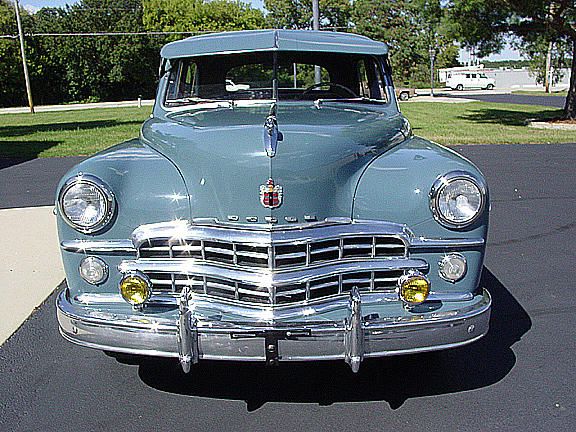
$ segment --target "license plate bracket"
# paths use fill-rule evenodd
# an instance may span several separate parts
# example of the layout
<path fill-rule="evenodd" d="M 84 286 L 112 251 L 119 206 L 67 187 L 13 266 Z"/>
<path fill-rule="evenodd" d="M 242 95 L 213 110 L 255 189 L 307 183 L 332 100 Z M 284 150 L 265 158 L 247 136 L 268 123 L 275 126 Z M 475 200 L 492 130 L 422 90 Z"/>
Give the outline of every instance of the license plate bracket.
<path fill-rule="evenodd" d="M 245 339 L 262 338 L 264 343 L 264 347 L 267 365 L 277 365 L 281 357 L 279 353 L 279 341 L 284 340 L 297 340 L 304 337 L 310 337 L 312 332 L 308 329 L 300 329 L 298 330 L 265 330 L 250 332 L 234 332 L 230 334 L 232 339 Z"/>

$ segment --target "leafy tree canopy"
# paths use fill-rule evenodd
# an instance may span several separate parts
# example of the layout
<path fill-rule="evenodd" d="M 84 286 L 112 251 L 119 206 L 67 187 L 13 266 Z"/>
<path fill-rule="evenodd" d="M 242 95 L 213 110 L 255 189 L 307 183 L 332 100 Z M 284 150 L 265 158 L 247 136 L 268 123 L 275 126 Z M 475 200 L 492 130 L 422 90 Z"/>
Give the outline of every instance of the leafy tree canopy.
<path fill-rule="evenodd" d="M 452 0 L 449 6 L 449 13 L 453 31 L 465 45 L 476 46 L 481 54 L 487 54 L 499 51 L 504 45 L 506 37 L 512 34 L 518 37 L 526 45 L 542 44 L 543 42 L 566 43 L 570 44 L 572 52 L 572 71 L 570 87 L 565 107 L 565 116 L 572 119 L 576 119 L 576 2 L 572 0 Z"/>
<path fill-rule="evenodd" d="M 225 31 L 255 29 L 262 28 L 265 22 L 263 13 L 258 9 L 253 8 L 247 3 L 229 0 L 216 0 L 212 1 L 200 0 L 143 0 L 144 12 L 144 24 L 149 30 L 194 32 L 199 31 Z"/>
<path fill-rule="evenodd" d="M 312 0 L 264 0 L 265 7 L 269 12 L 266 18 L 269 26 L 273 28 L 294 29 L 312 29 Z M 349 26 L 349 22 L 352 6 L 349 0 L 319 0 L 319 7 L 320 19 L 322 28 L 327 28 L 341 30 L 346 30 Z"/>

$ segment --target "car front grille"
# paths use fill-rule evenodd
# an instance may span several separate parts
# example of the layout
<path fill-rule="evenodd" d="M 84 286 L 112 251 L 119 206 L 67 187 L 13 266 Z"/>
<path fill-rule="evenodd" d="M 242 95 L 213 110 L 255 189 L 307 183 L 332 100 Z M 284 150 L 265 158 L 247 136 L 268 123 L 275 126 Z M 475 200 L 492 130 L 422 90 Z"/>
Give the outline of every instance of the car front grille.
<path fill-rule="evenodd" d="M 148 239 L 138 250 L 140 258 L 153 259 L 175 258 L 180 259 L 193 259 L 230 266 L 254 268 L 287 269 L 351 259 L 390 258 L 402 257 L 406 256 L 406 245 L 400 237 L 382 236 L 353 236 L 329 239 L 322 239 L 296 244 L 283 244 L 264 246 L 227 241 L 206 240 L 198 239 Z"/>
<path fill-rule="evenodd" d="M 201 275 L 188 275 L 177 273 L 151 272 L 146 273 L 153 285 L 153 292 L 155 296 L 162 296 L 177 297 L 185 286 L 189 286 L 193 293 L 243 302 L 267 305 L 282 305 L 324 298 L 348 292 L 355 286 L 362 292 L 395 292 L 399 278 L 404 274 L 402 270 L 386 271 L 351 272 L 333 276 L 327 275 L 313 278 L 305 282 L 275 286 L 272 291 L 268 287 L 255 284 L 245 283 L 218 277 L 212 277 Z"/>
<path fill-rule="evenodd" d="M 317 300 L 347 294 L 355 285 L 362 292 L 395 293 L 399 278 L 407 271 L 415 268 L 427 270 L 427 262 L 408 259 L 408 236 L 403 225 L 374 221 L 364 221 L 341 223 L 311 224 L 295 228 L 259 229 L 234 226 L 199 225 L 180 221 L 142 226 L 133 232 L 133 241 L 137 251 L 137 259 L 124 261 L 120 267 L 123 272 L 138 271 L 147 275 L 153 286 L 152 300 L 175 302 L 186 285 L 195 295 L 262 306 L 282 306 Z"/>

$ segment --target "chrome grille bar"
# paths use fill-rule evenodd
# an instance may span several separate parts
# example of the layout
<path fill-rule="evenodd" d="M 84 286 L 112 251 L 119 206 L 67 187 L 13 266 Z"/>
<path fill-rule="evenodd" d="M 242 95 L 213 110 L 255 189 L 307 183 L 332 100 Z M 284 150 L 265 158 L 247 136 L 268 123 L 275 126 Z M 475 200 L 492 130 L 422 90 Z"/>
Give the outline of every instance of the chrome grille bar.
<path fill-rule="evenodd" d="M 362 273 L 356 272 L 335 276 L 322 276 L 298 284 L 263 287 L 252 284 L 241 283 L 237 281 L 232 282 L 222 278 L 214 277 L 202 277 L 198 280 L 188 279 L 178 279 L 175 273 L 165 273 L 166 279 L 151 278 L 153 289 L 153 297 L 165 303 L 167 299 L 175 300 L 186 286 L 194 293 L 216 298 L 220 297 L 238 300 L 248 303 L 264 303 L 270 305 L 290 304 L 334 296 L 349 292 L 355 285 L 362 292 L 366 291 L 388 293 L 395 293 L 398 279 L 404 272 L 396 270 L 389 272 L 392 277 L 382 278 L 375 278 L 375 272 L 370 272 L 368 277 L 363 277 Z"/>
<path fill-rule="evenodd" d="M 147 259 L 187 258 L 211 262 L 223 263 L 238 267 L 278 269 L 287 269 L 303 267 L 351 259 L 403 258 L 407 256 L 407 243 L 403 238 L 389 235 L 372 235 L 368 244 L 365 235 L 359 238 L 353 237 L 326 240 L 326 239 L 311 240 L 304 243 L 291 245 L 283 244 L 275 244 L 258 246 L 223 242 L 174 239 L 154 239 L 145 244 L 138 249 L 140 258 Z"/>

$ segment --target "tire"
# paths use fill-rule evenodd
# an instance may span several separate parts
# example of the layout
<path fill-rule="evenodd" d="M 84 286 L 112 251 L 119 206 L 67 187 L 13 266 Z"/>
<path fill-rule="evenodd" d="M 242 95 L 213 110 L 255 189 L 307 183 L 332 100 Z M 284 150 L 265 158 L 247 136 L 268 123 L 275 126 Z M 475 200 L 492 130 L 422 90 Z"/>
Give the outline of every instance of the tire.
<path fill-rule="evenodd" d="M 399 99 L 402 101 L 406 101 L 410 99 L 408 98 L 410 98 L 408 93 L 406 92 L 402 92 L 401 94 L 400 92 Z"/>
<path fill-rule="evenodd" d="M 487 85 L 486 90 L 492 90 L 494 89 L 494 85 L 492 84 L 488 84 L 488 87 Z"/>
<path fill-rule="evenodd" d="M 459 84 L 456 86 L 456 90 L 459 91 L 463 91 L 464 89 L 463 85 L 461 84 Z"/>

